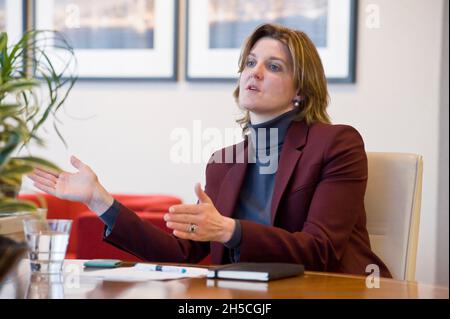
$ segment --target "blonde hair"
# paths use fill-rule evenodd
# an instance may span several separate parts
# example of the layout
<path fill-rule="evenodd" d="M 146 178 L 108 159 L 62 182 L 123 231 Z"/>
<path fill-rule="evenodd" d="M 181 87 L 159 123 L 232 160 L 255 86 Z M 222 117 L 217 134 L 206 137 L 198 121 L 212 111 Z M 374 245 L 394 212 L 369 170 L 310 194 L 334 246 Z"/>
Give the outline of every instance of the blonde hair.
<path fill-rule="evenodd" d="M 242 49 L 239 61 L 239 73 L 241 74 L 245 68 L 248 56 L 258 40 L 264 37 L 267 37 L 278 40 L 286 45 L 290 53 L 293 64 L 294 87 L 298 93 L 303 98 L 300 102 L 300 112 L 294 120 L 299 121 L 305 120 L 308 125 L 315 122 L 330 123 L 330 119 L 326 110 L 329 100 L 326 78 L 321 60 L 316 48 L 311 40 L 305 33 L 275 24 L 263 24 L 257 28 L 247 39 Z M 250 120 L 248 111 L 246 111 L 244 117 L 237 120 L 244 130 L 244 135 L 247 130 Z M 233 95 L 237 104 L 239 105 L 239 80 L 237 86 L 234 91 Z"/>

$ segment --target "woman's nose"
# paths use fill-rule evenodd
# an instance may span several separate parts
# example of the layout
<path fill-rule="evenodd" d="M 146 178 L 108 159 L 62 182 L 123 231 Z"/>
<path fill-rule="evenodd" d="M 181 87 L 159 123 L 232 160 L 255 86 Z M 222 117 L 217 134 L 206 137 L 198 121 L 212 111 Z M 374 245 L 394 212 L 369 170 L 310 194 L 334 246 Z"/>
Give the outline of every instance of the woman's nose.
<path fill-rule="evenodd" d="M 263 65 L 258 63 L 259 64 L 256 64 L 252 70 L 251 75 L 253 77 L 259 80 L 263 79 L 264 76 L 263 71 Z"/>

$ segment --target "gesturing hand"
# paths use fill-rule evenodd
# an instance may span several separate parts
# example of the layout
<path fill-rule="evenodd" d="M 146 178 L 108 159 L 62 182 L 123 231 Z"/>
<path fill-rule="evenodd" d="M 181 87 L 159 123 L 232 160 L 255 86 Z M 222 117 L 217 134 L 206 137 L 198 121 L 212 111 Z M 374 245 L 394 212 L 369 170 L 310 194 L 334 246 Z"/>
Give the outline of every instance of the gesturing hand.
<path fill-rule="evenodd" d="M 224 243 L 230 240 L 235 228 L 235 220 L 221 215 L 215 207 L 212 201 L 202 189 L 198 182 L 195 186 L 195 192 L 199 200 L 199 204 L 193 204 L 189 205 L 183 204 L 170 207 L 169 212 L 163 216 L 168 228 L 173 229 L 173 234 L 179 238 L 200 241 L 216 241 Z"/>
<path fill-rule="evenodd" d="M 43 191 L 59 198 L 84 203 L 92 210 L 98 213 L 104 212 L 112 204 L 113 199 L 99 183 L 97 176 L 91 168 L 74 156 L 71 156 L 71 164 L 79 171 L 75 173 L 64 172 L 56 173 L 51 171 L 40 169 L 35 169 L 28 177 L 34 181 L 34 186 Z"/>

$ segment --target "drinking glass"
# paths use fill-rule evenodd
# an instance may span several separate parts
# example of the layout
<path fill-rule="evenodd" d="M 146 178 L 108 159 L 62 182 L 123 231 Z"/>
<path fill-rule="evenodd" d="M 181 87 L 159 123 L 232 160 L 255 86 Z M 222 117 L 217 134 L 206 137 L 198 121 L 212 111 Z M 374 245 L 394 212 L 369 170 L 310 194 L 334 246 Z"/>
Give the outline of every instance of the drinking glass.
<path fill-rule="evenodd" d="M 60 273 L 62 270 L 63 263 L 68 243 L 72 221 L 71 220 L 55 219 L 44 220 L 42 219 L 28 219 L 23 221 L 25 235 L 29 250 L 29 257 L 31 269 L 32 272 L 49 273 Z"/>

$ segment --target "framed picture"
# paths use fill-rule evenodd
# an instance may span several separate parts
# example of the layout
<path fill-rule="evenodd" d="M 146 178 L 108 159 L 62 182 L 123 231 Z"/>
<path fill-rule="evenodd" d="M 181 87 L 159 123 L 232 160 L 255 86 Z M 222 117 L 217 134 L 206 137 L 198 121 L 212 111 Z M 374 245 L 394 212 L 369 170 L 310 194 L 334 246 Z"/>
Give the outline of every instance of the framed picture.
<path fill-rule="evenodd" d="M 25 0 L 0 0 L 0 31 L 7 32 L 9 38 L 8 42 L 10 45 L 17 42 L 21 37 L 25 29 Z"/>
<path fill-rule="evenodd" d="M 77 72 L 80 79 L 137 79 L 176 80 L 177 20 L 178 0 L 36 0 L 35 5 L 35 29 L 47 29 L 60 31 L 64 35 L 74 49 L 78 64 Z"/>
<path fill-rule="evenodd" d="M 342 0 L 338 1 L 322 0 L 237 0 L 233 1 L 213 0 L 187 0 L 187 17 L 186 76 L 187 80 L 236 80 L 238 76 L 238 61 L 241 47 L 246 39 L 258 25 L 269 22 L 276 23 L 305 32 L 312 40 L 316 46 L 323 62 L 326 75 L 329 82 L 351 83 L 355 81 L 355 46 L 356 24 L 356 0 Z"/>

